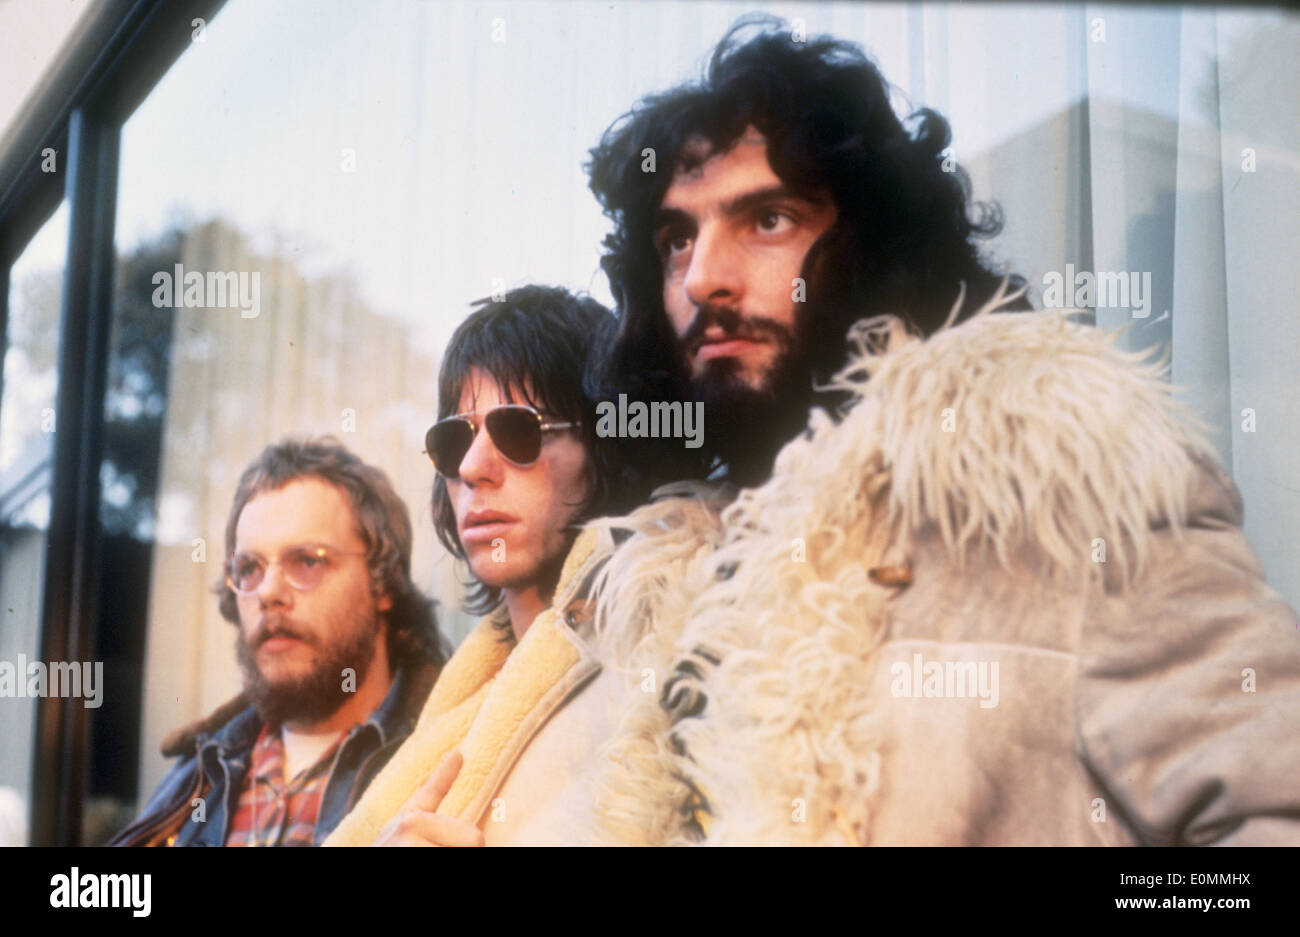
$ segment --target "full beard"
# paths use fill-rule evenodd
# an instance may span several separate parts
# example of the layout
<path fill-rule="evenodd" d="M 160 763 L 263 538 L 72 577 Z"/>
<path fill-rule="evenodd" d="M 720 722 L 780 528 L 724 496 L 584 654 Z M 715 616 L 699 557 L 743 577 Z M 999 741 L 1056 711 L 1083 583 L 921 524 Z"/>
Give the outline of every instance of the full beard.
<path fill-rule="evenodd" d="M 708 361 L 703 371 L 690 380 L 692 399 L 703 403 L 710 449 L 726 466 L 726 478 L 742 487 L 762 483 L 770 474 L 776 455 L 785 444 L 806 426 L 809 409 L 814 400 L 811 363 L 804 351 L 801 323 L 794 331 L 768 320 L 749 320 L 743 330 L 750 336 L 761 337 L 775 346 L 776 354 L 761 387 L 756 388 L 746 382 L 736 359 L 721 358 Z"/>
<path fill-rule="evenodd" d="M 354 695 L 355 688 L 363 684 L 374 658 L 378 628 L 371 612 L 350 621 L 343 641 L 326 645 L 291 621 L 277 615 L 265 618 L 247 640 L 241 632 L 236 641 L 237 659 L 243 675 L 245 691 L 264 722 L 276 727 L 286 722 L 315 723 L 331 716 Z M 307 671 L 290 677 L 270 680 L 257 664 L 256 649 L 270 637 L 294 637 L 308 645 L 315 655 Z M 344 672 L 348 667 L 354 671 L 353 691 L 343 690 Z"/>

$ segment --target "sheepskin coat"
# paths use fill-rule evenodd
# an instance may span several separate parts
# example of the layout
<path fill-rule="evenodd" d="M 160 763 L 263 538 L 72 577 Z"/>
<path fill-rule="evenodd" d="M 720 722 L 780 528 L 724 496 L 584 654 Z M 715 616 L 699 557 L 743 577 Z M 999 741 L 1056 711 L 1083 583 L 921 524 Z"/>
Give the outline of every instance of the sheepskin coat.
<path fill-rule="evenodd" d="M 849 364 L 834 382 L 856 400 L 839 421 L 813 410 L 806 432 L 782 449 L 768 483 L 742 492 L 724 509 L 680 490 L 604 527 L 632 534 L 599 562 L 596 647 L 625 689 L 617 730 L 600 747 L 595 841 L 631 843 L 926 844 L 1300 843 L 1300 620 L 1271 588 L 1241 532 L 1242 500 L 1164 378 L 1162 365 L 1120 350 L 1112 337 L 1059 312 L 1000 314 L 994 302 L 975 317 L 919 342 L 887 317 L 856 325 Z"/>
<path fill-rule="evenodd" d="M 618 685 L 603 670 L 583 636 L 590 635 L 591 617 L 581 592 L 587 583 L 578 576 L 589 558 L 610 550 L 610 542 L 601 549 L 598 531 L 588 529 L 577 538 L 564 564 L 553 604 L 538 615 L 516 646 L 503 608 L 482 619 L 445 666 L 409 737 L 324 845 L 372 845 L 383 829 L 451 751 L 459 749 L 465 761 L 437 811 L 479 825 L 488 845 L 520 844 L 550 845 L 597 840 L 592 809 L 599 743 L 612 737 L 618 709 L 609 695 Z"/>

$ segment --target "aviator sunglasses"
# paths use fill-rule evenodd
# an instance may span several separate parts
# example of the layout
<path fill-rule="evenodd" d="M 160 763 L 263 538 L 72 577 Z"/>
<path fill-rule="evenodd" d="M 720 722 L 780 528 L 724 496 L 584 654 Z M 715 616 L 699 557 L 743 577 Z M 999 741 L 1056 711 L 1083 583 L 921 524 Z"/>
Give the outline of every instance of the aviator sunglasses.
<path fill-rule="evenodd" d="M 528 467 L 540 457 L 543 432 L 578 427 L 580 422 L 546 422 L 538 411 L 529 405 L 506 404 L 491 408 L 483 413 L 481 425 L 485 427 L 493 444 L 503 457 L 519 467 Z M 477 435 L 479 424 L 475 419 L 476 412 L 450 416 L 435 423 L 426 433 L 425 442 L 426 451 L 439 474 L 450 481 L 459 478 L 460 465 Z"/>

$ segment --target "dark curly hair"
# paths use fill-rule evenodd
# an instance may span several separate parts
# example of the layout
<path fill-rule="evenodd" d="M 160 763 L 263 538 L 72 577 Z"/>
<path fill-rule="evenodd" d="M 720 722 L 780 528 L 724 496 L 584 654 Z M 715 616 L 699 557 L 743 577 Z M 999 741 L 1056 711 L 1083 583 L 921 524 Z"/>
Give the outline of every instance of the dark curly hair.
<path fill-rule="evenodd" d="M 798 192 L 828 191 L 837 208 L 837 221 L 810 250 L 802 268 L 809 295 L 803 311 L 813 381 L 823 381 L 845 364 L 847 331 L 856 320 L 881 313 L 897 313 L 924 336 L 943 325 L 965 284 L 966 295 L 958 320 L 970 315 L 992 295 L 1003 278 L 986 267 L 973 241 L 998 234 L 1003 223 L 997 205 L 970 203 L 969 177 L 943 153 L 952 139 L 947 121 L 932 109 L 919 109 L 903 123 L 890 106 L 888 83 L 858 45 L 825 36 L 796 41 L 782 21 L 762 15 L 738 20 L 714 49 L 699 80 L 645 98 L 608 128 L 588 163 L 591 188 L 615 227 L 604 241 L 603 268 L 611 284 L 621 325 L 612 347 L 592 376 L 592 395 L 607 396 L 621 390 L 634 399 L 682 399 L 685 379 L 675 337 L 663 309 L 661 260 L 653 241 L 654 218 L 676 170 L 692 168 L 707 156 L 728 151 L 751 124 L 766 137 L 768 159 L 777 177 Z M 702 467 L 681 462 L 690 452 L 671 451 L 674 473 L 698 474 Z M 642 171 L 648 149 L 653 150 L 657 172 Z M 696 137 L 708 142 L 703 153 L 685 145 Z M 646 448 L 637 462 L 671 452 Z M 1024 279 L 1012 276 L 1009 285 L 1019 287 Z M 1028 309 L 1023 300 L 1006 308 Z"/>
<path fill-rule="evenodd" d="M 386 593 L 392 600 L 392 608 L 383 614 L 387 625 L 387 655 L 393 670 L 430 662 L 439 667 L 445 659 L 432 604 L 413 583 L 410 574 L 412 529 L 407 509 L 383 471 L 364 462 L 331 436 L 312 439 L 287 438 L 265 448 L 242 473 L 229 514 L 225 534 L 225 551 L 227 567 L 234 552 L 238 520 L 244 508 L 257 494 L 280 489 L 294 480 L 311 476 L 334 486 L 346 495 L 356 515 L 358 533 L 364 543 L 372 593 L 377 598 Z M 215 586 L 222 617 L 233 623 L 239 622 L 236 596 L 224 578 Z"/>
<path fill-rule="evenodd" d="M 471 304 L 474 311 L 458 326 L 445 351 L 438 378 L 438 420 L 455 414 L 471 370 L 477 368 L 492 377 L 503 400 L 513 402 L 518 389 L 531 395 L 526 402 L 558 420 L 579 422 L 578 433 L 586 450 L 590 496 L 577 512 L 573 533 L 582 522 L 622 506 L 619 465 L 614 460 L 613 448 L 596 435 L 595 402 L 584 393 L 584 376 L 594 350 L 611 340 L 615 322 L 611 311 L 590 297 L 575 295 L 560 287 L 529 285 L 509 291 L 500 300 L 480 299 Z M 456 517 L 443 477 L 438 475 L 433 486 L 431 506 L 437 538 L 452 555 L 462 560 L 467 557 L 458 535 Z M 474 614 L 487 614 L 501 601 L 501 590 L 472 579 L 465 609 Z"/>

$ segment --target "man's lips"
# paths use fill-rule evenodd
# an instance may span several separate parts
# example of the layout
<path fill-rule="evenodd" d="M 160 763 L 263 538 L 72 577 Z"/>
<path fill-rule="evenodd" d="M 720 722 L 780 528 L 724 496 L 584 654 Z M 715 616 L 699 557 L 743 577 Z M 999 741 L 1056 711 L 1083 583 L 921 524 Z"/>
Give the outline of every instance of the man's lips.
<path fill-rule="evenodd" d="M 499 511 L 470 511 L 462 522 L 460 534 L 463 544 L 473 544 L 488 543 L 497 538 L 505 535 L 517 522 L 517 518 Z"/>
<path fill-rule="evenodd" d="M 281 653 L 289 650 L 304 643 L 301 639 L 287 635 L 275 635 L 263 641 L 259 646 L 259 650 L 263 650 L 272 653 Z"/>
<path fill-rule="evenodd" d="M 305 646 L 311 643 L 308 638 L 285 626 L 283 616 L 274 613 L 260 623 L 250 638 L 250 644 L 257 652 L 264 651 L 274 654 L 290 650 L 297 646 Z"/>

